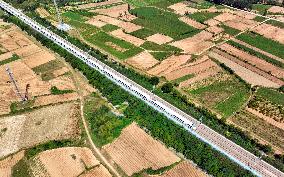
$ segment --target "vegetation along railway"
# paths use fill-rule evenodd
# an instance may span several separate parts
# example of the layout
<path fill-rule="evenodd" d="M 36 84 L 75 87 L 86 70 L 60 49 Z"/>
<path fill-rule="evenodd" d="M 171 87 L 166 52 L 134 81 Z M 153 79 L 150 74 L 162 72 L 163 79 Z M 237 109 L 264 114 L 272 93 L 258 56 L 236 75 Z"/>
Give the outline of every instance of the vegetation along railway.
<path fill-rule="evenodd" d="M 152 93 L 124 76 L 108 66 L 99 61 L 95 58 L 75 46 L 66 40 L 60 37 L 28 17 L 19 10 L 18 10 L 1 0 L 0 1 L 0 7 L 15 16 L 35 30 L 37 31 L 80 59 L 93 68 L 97 70 L 111 80 L 132 94 L 145 101 L 149 105 L 183 127 L 188 131 L 217 150 L 224 154 L 244 168 L 251 171 L 253 173 L 258 176 L 284 177 L 284 174 L 275 168 L 246 150 L 216 132 L 187 114 Z"/>

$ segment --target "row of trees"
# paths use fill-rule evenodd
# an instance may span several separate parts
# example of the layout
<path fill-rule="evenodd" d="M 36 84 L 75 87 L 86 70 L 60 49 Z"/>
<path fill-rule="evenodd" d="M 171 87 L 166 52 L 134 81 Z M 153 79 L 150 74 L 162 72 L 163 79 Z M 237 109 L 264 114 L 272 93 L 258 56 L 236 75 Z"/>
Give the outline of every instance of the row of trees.
<path fill-rule="evenodd" d="M 69 53 L 35 31 L 31 29 L 16 18 L 11 16 L 6 16 L 6 20 L 10 20 L 35 37 L 45 45 L 52 49 L 64 57 L 74 68 L 78 68 L 89 79 L 90 83 L 102 92 L 114 105 L 121 104 L 126 100 L 130 105 L 126 111 L 127 117 L 134 119 L 142 125 L 148 127 L 154 136 L 158 137 L 169 146 L 170 146 L 185 154 L 190 160 L 194 154 L 189 153 L 188 146 L 189 140 L 185 137 L 189 136 L 191 141 L 193 139 L 198 144 L 202 144 L 201 146 L 205 148 L 204 152 L 206 155 L 206 149 L 210 150 L 210 154 L 219 157 L 222 159 L 226 159 L 226 158 L 192 136 L 152 109 L 150 108 L 141 101 L 130 95 L 119 87 L 94 70 L 91 70 L 89 67 Z M 180 95 L 177 91 L 170 89 L 168 94 L 161 92 L 163 91 L 156 90 L 158 94 L 166 99 L 173 104 L 195 117 L 203 119 L 203 122 L 215 130 L 226 136 L 255 154 L 260 155 L 257 147 L 257 143 L 249 138 L 242 132 L 234 127 L 233 127 L 218 119 L 208 111 L 204 109 L 197 108 L 192 104 L 187 101 L 186 97 Z M 112 67 L 116 66 L 129 77 L 135 78 L 139 76 L 139 79 L 143 78 L 141 83 L 145 83 L 149 86 L 154 83 L 157 83 L 157 78 L 153 78 L 151 79 L 140 75 L 131 70 L 112 62 L 107 56 L 79 41 L 79 40 L 69 37 L 66 33 L 56 32 L 63 36 L 76 45 L 85 50 L 89 50 L 92 55 L 109 65 L 113 65 Z M 215 168 L 227 168 L 231 169 L 231 165 L 235 169 L 236 164 L 232 163 L 227 159 L 224 163 L 217 161 L 221 164 Z M 268 161 L 276 166 L 280 169 L 284 170 L 283 165 L 274 159 L 268 159 Z M 207 159 L 202 159 L 196 163 L 203 166 L 201 163 L 205 163 Z M 182 137 L 176 137 L 175 132 L 177 132 L 180 131 Z M 199 159 L 203 156 L 198 153 L 198 157 L 193 158 Z M 44 19 L 37 19 L 42 20 L 43 24 L 48 24 Z M 52 31 L 56 31 L 56 28 L 51 27 Z M 171 124 L 170 127 L 163 125 L 166 124 Z M 216 175 L 216 173 L 211 171 L 210 173 Z M 205 164 L 204 169 L 208 170 Z M 183 142 L 183 139 L 188 140 Z"/>

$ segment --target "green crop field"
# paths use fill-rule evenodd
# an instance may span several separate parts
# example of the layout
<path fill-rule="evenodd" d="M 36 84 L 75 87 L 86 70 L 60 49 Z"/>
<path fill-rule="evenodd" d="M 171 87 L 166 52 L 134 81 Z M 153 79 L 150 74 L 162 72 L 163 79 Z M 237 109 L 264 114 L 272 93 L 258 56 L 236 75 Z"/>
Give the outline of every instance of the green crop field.
<path fill-rule="evenodd" d="M 249 90 L 246 86 L 246 85 L 242 83 L 235 79 L 234 80 L 230 80 L 226 81 L 216 82 L 210 85 L 198 88 L 194 90 L 188 91 L 189 94 L 194 96 L 195 97 L 203 104 L 216 111 L 224 117 L 227 117 L 231 115 L 241 107 L 247 100 L 249 96 Z"/>
<path fill-rule="evenodd" d="M 189 17 L 201 23 L 204 23 L 205 21 L 213 18 L 220 14 L 222 13 L 220 13 L 216 12 L 218 13 L 204 12 L 197 12 L 192 14 L 186 15 Z"/>
<path fill-rule="evenodd" d="M 284 106 L 284 93 L 282 93 L 276 90 L 267 88 L 259 88 L 257 92 L 257 96 L 263 97 L 264 98 L 277 105 L 281 105 Z"/>
<path fill-rule="evenodd" d="M 247 43 L 260 49 L 270 53 L 279 57 L 282 58 L 284 57 L 284 45 L 270 39 L 264 37 L 258 34 L 257 34 L 250 32 L 248 33 L 244 33 L 238 36 L 237 39 L 241 40 Z"/>
<path fill-rule="evenodd" d="M 138 18 L 132 21 L 134 23 L 142 26 L 156 32 L 156 33 L 160 33 L 166 35 L 167 35 L 175 39 L 181 39 L 183 38 L 192 36 L 198 33 L 200 31 L 178 20 L 179 16 L 173 13 L 160 10 L 156 8 L 152 7 L 140 7 L 142 8 L 138 8 L 131 10 L 131 13 L 137 16 Z"/>

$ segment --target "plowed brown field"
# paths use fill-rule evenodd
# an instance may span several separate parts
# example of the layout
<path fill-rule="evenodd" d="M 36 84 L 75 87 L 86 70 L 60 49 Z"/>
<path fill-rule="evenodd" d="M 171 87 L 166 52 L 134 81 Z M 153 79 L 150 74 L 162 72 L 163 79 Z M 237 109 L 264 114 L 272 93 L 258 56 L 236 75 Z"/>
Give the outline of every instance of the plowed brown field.
<path fill-rule="evenodd" d="M 145 41 L 141 39 L 136 37 L 129 34 L 124 33 L 122 29 L 117 29 L 119 30 L 116 30 L 109 33 L 116 37 L 123 40 L 133 44 L 133 45 L 138 46 L 142 45 Z"/>
<path fill-rule="evenodd" d="M 146 51 L 145 51 L 129 59 L 128 58 L 126 62 L 134 67 L 139 69 L 142 70 L 146 70 L 154 66 L 158 63 L 160 62 L 154 58 L 151 54 Z"/>
<path fill-rule="evenodd" d="M 267 38 L 272 39 L 281 43 L 284 44 L 284 29 L 282 28 L 280 28 L 273 26 L 272 25 L 263 23 L 263 24 L 260 25 L 253 29 L 253 31 L 262 35 Z"/>
<path fill-rule="evenodd" d="M 168 166 L 180 160 L 180 158 L 178 157 L 157 141 L 155 140 L 140 128 L 134 123 L 122 130 L 121 134 L 115 141 L 110 144 L 103 146 L 103 149 L 120 168 L 129 176 L 130 176 L 145 169 L 151 168 L 155 170 L 163 167 Z"/>
<path fill-rule="evenodd" d="M 157 34 L 159 33 L 155 34 L 151 36 L 147 37 L 147 41 L 150 41 L 156 43 L 160 45 L 167 43 L 173 40 L 171 37 L 161 34 Z"/>
<path fill-rule="evenodd" d="M 86 173 L 82 175 L 79 176 L 81 177 L 112 177 L 112 176 L 109 172 L 103 165 L 98 165 L 100 166 L 97 166 Z"/>

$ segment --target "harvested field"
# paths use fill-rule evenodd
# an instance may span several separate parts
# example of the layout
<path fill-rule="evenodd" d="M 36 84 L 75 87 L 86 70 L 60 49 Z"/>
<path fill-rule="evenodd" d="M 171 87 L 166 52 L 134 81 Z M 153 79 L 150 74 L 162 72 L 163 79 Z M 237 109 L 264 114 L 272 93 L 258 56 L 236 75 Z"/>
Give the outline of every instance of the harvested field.
<path fill-rule="evenodd" d="M 4 33 L 5 34 L 1 34 L 0 37 L 0 42 L 2 47 L 9 51 L 12 51 L 17 49 L 21 47 L 8 35 Z"/>
<path fill-rule="evenodd" d="M 41 168 L 39 167 L 44 168 L 49 176 L 64 177 L 75 177 L 83 173 L 86 169 L 94 167 L 100 164 L 99 162 L 92 153 L 93 152 L 89 149 L 84 147 L 85 148 L 77 147 L 65 147 L 63 148 L 53 149 L 39 153 L 34 160 L 35 162 L 36 163 L 31 166 L 31 170 L 34 175 L 38 173 L 38 169 Z"/>
<path fill-rule="evenodd" d="M 184 39 L 171 43 L 169 44 L 176 47 L 177 47 L 181 49 L 185 52 L 191 54 L 196 54 L 201 52 L 205 49 L 213 45 L 214 45 L 214 43 L 207 40 L 211 40 L 213 38 L 213 34 L 206 31 L 202 31 L 192 37 L 191 37 Z"/>
<path fill-rule="evenodd" d="M 103 149 L 126 174 L 130 176 L 145 169 L 151 168 L 155 170 L 168 166 L 180 160 L 180 158 L 178 157 L 157 141 L 155 140 L 140 128 L 134 123 L 133 123 L 122 130 L 121 134 L 115 141 L 110 144 L 103 146 Z"/>
<path fill-rule="evenodd" d="M 154 58 L 151 54 L 145 51 L 129 59 L 128 58 L 126 62 L 134 67 L 135 67 L 142 70 L 146 70 L 154 66 L 160 62 Z"/>
<path fill-rule="evenodd" d="M 34 44 L 33 44 L 26 46 L 13 51 L 13 53 L 14 53 L 21 57 L 26 57 L 34 54 L 40 52 L 41 48 Z"/>
<path fill-rule="evenodd" d="M 180 163 L 173 168 L 161 175 L 149 175 L 149 177 L 204 177 L 208 176 L 198 168 L 192 165 L 191 163 L 185 161 Z"/>
<path fill-rule="evenodd" d="M 215 26 L 221 23 L 220 21 L 214 19 L 210 19 L 204 22 L 204 23 L 210 26 Z"/>
<path fill-rule="evenodd" d="M 33 147 L 33 146 L 47 142 L 51 140 L 60 140 L 74 138 L 80 133 L 78 121 L 78 105 L 73 103 L 68 103 L 64 104 L 58 105 L 44 108 L 36 110 L 30 113 L 25 114 L 26 120 L 23 126 L 23 130 L 21 134 L 20 140 L 21 140 L 20 144 L 22 148 Z"/>
<path fill-rule="evenodd" d="M 273 87 L 277 88 L 280 87 L 280 84 L 278 84 L 256 73 L 242 66 L 219 54 L 214 52 L 210 52 L 209 55 L 211 57 L 215 59 L 229 67 L 239 76 L 247 82 L 253 85 L 258 85 L 266 87 Z"/>
<path fill-rule="evenodd" d="M 50 95 L 44 96 L 40 96 L 35 99 L 34 107 L 42 106 L 47 105 L 59 103 L 73 101 L 78 99 L 78 94 L 76 93 L 67 93 L 69 94 L 55 95 Z"/>
<path fill-rule="evenodd" d="M 10 102 L 8 101 L 2 100 L 2 97 L 0 100 L 0 115 L 2 115 L 9 114 L 11 110 L 10 109 Z M 0 92 L 1 94 L 1 90 Z"/>
<path fill-rule="evenodd" d="M 179 20 L 197 29 L 202 29 L 206 28 L 206 25 L 200 23 L 192 19 L 185 16 L 184 17 L 180 17 Z"/>
<path fill-rule="evenodd" d="M 239 17 L 247 19 L 251 20 L 255 18 L 256 16 L 256 15 L 249 13 L 241 11 L 232 11 L 232 13 L 234 13 L 236 15 L 241 16 Z"/>
<path fill-rule="evenodd" d="M 123 2 L 122 0 L 107 0 L 109 1 L 104 1 L 96 3 L 91 3 L 80 5 L 77 7 L 80 9 L 87 9 L 96 7 L 100 6 L 104 6 L 113 4 Z"/>
<path fill-rule="evenodd" d="M 54 71 L 53 72 L 54 77 L 57 77 L 62 75 L 70 71 L 69 70 L 67 67 L 63 67 Z"/>
<path fill-rule="evenodd" d="M 241 31 L 247 30 L 248 29 L 252 29 L 250 28 L 254 27 L 260 23 L 254 20 L 251 20 L 242 18 L 238 17 L 240 18 L 236 18 L 232 20 L 227 21 L 224 23 L 225 25 L 235 29 L 237 29 Z"/>
<path fill-rule="evenodd" d="M 141 29 L 142 27 L 138 25 L 134 24 L 130 22 L 126 22 L 121 20 L 119 20 L 115 18 L 102 15 L 98 15 L 94 17 L 97 20 L 102 21 L 109 24 L 115 25 L 123 29 L 127 32 L 130 33 L 137 30 Z"/>
<path fill-rule="evenodd" d="M 283 130 L 284 130 L 284 120 L 283 123 L 278 122 L 280 121 L 275 121 L 274 119 L 267 116 L 259 112 L 258 111 L 251 108 L 248 108 L 247 106 L 246 111 L 250 112 L 250 113 L 255 115 L 260 118 L 261 118 L 270 124 Z"/>
<path fill-rule="evenodd" d="M 12 169 L 15 164 L 24 157 L 24 151 L 21 151 L 1 161 L 0 162 L 0 176 L 3 177 L 11 177 L 12 175 Z"/>
<path fill-rule="evenodd" d="M 9 155 L 14 153 L 20 150 L 21 146 L 20 145 L 20 141 L 22 141 L 20 137 L 23 130 L 24 123 L 26 119 L 26 117 L 22 115 L 18 116 L 8 117 L 5 117 L 0 119 L 0 127 L 1 131 L 0 142 L 0 150 L 1 148 L 0 154 L 0 158 L 2 158 Z"/>
<path fill-rule="evenodd" d="M 215 35 L 219 34 L 225 31 L 224 30 L 224 29 L 220 27 L 216 26 L 213 26 L 206 28 L 207 31 Z"/>
<path fill-rule="evenodd" d="M 219 46 L 218 47 L 222 50 L 223 50 L 232 55 L 235 56 L 241 60 L 242 60 L 245 62 L 247 62 L 253 66 L 254 66 L 268 73 L 270 73 L 274 76 L 278 78 L 284 78 L 284 70 L 269 63 L 259 58 L 249 54 L 226 43 Z"/>
<path fill-rule="evenodd" d="M 59 105 L 43 108 L 37 110 L 20 116 L 5 117 L 0 120 L 0 128 L 1 130 L 6 128 L 6 131 L 1 135 L 0 140 L 0 149 L 1 147 L 0 158 L 4 157 L 20 150 L 20 149 L 33 147 L 33 146 L 47 142 L 51 140 L 59 140 L 68 139 L 76 137 L 80 133 L 78 121 L 78 106 L 73 103 L 67 103 Z"/>
<path fill-rule="evenodd" d="M 133 44 L 133 45 L 137 46 L 141 46 L 145 41 L 139 38 L 133 36 L 129 34 L 124 33 L 122 29 L 117 29 L 119 30 L 116 30 L 109 33 L 116 37 L 123 40 Z"/>
<path fill-rule="evenodd" d="M 50 13 L 45 9 L 41 7 L 39 8 L 37 8 L 36 11 L 40 16 L 40 17 L 45 18 L 50 16 Z"/>
<path fill-rule="evenodd" d="M 74 84 L 72 79 L 70 77 L 66 76 L 61 76 L 56 78 L 55 78 L 49 81 L 49 83 L 53 86 L 57 87 L 60 90 L 76 90 L 76 88 Z"/>
<path fill-rule="evenodd" d="M 223 13 L 213 18 L 216 20 L 222 22 L 230 21 L 235 19 L 239 18 L 239 17 L 230 13 Z"/>
<path fill-rule="evenodd" d="M 23 62 L 30 68 L 33 68 L 43 64 L 48 63 L 48 62 L 56 59 L 54 55 L 47 51 L 40 51 L 42 52 L 34 53 L 34 54 L 23 58 Z"/>
<path fill-rule="evenodd" d="M 272 6 L 272 7 L 268 9 L 268 12 L 276 14 L 284 14 L 284 8 L 279 6 Z"/>
<path fill-rule="evenodd" d="M 260 25 L 253 29 L 253 31 L 261 35 L 262 35 L 267 38 L 277 41 L 282 44 L 284 44 L 284 29 L 273 26 L 272 25 L 263 23 L 263 24 Z"/>
<path fill-rule="evenodd" d="M 185 15 L 186 12 L 190 13 L 194 13 L 198 11 L 197 9 L 188 7 L 187 6 L 185 3 L 181 2 L 179 3 L 177 3 L 170 6 L 167 8 L 173 9 L 175 12 L 176 13 L 180 15 Z"/>
<path fill-rule="evenodd" d="M 152 75 L 161 76 L 165 74 L 175 70 L 179 68 L 180 66 L 184 64 L 188 61 L 191 60 L 191 56 L 189 55 L 182 55 L 176 56 L 174 55 L 162 61 L 160 64 L 153 68 L 148 71 L 148 73 Z"/>
<path fill-rule="evenodd" d="M 283 130 L 272 125 L 266 121 L 251 113 L 246 111 L 243 111 L 229 119 L 229 122 L 231 122 L 235 125 L 249 132 L 254 138 L 258 139 L 261 143 L 266 144 L 270 144 L 272 145 L 274 149 L 278 150 L 279 148 L 283 153 L 284 149 L 284 130 Z"/>
<path fill-rule="evenodd" d="M 109 8 L 103 8 L 89 11 L 92 12 L 94 12 L 100 14 L 109 16 L 121 19 L 122 20 L 131 21 L 137 18 L 133 15 L 131 15 L 128 11 L 128 4 L 123 4 L 121 5 L 113 6 Z"/>
<path fill-rule="evenodd" d="M 86 173 L 82 175 L 79 176 L 82 177 L 112 177 L 112 176 L 109 172 L 103 165 L 98 165 L 100 166 L 97 166 L 94 168 L 90 170 Z"/>
<path fill-rule="evenodd" d="M 0 57 L 0 61 L 2 61 L 10 58 L 13 57 L 13 53 L 11 52 L 6 52 L 8 53 L 1 54 Z"/>
<path fill-rule="evenodd" d="M 156 43 L 160 45 L 170 42 L 173 40 L 171 37 L 161 34 L 157 33 L 157 34 L 152 35 L 146 38 L 146 40 L 152 42 Z"/>
<path fill-rule="evenodd" d="M 194 74 L 196 75 L 205 71 L 211 68 L 215 68 L 217 72 L 221 69 L 211 60 L 206 56 L 204 56 L 203 59 L 199 59 L 202 61 L 197 61 L 183 66 L 176 70 L 172 72 L 165 74 L 166 79 L 169 80 L 175 80 L 182 77 L 190 74 Z"/>
<path fill-rule="evenodd" d="M 87 21 L 85 22 L 88 24 L 93 25 L 100 28 L 106 25 L 107 23 L 104 22 L 96 19 L 94 18 L 92 18 Z"/>

